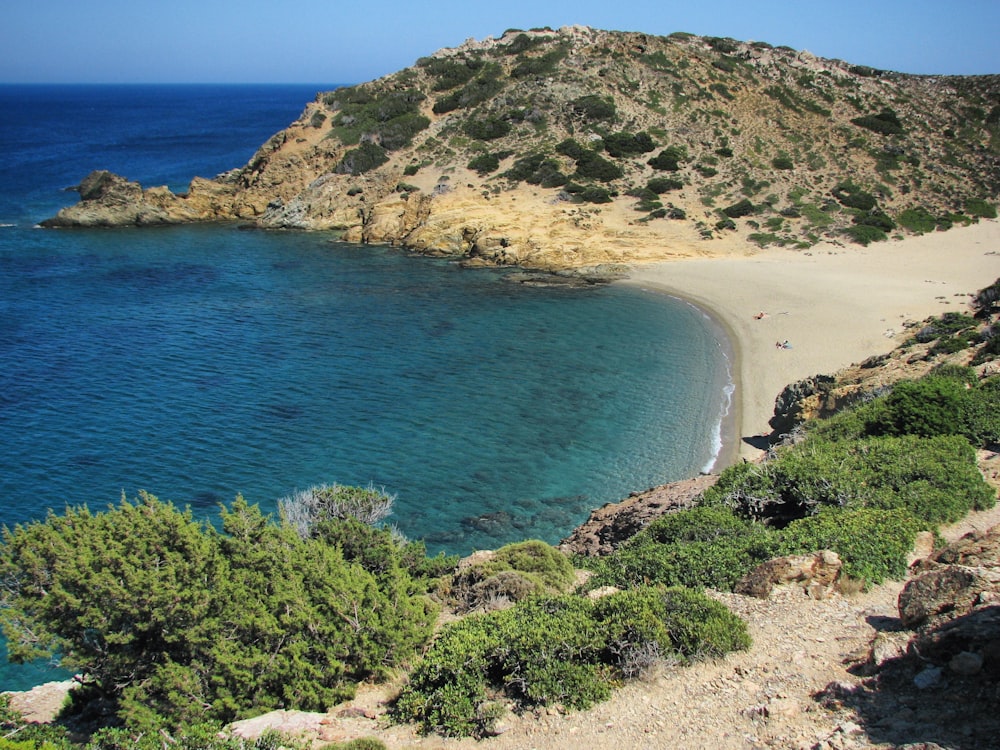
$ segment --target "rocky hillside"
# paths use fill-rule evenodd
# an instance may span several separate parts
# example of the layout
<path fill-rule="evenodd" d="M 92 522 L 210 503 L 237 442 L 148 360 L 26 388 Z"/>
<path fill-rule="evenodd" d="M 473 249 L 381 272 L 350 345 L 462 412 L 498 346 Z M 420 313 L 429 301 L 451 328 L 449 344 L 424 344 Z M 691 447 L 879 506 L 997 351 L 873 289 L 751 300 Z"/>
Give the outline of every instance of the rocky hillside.
<path fill-rule="evenodd" d="M 145 189 L 108 173 L 94 173 L 79 187 L 82 201 L 46 223 L 51 226 L 137 224 L 240 219 L 265 227 L 339 230 L 347 241 L 397 244 L 429 254 L 463 256 L 470 261 L 554 269 L 667 258 L 714 251 L 713 244 L 738 241 L 805 247 L 831 237 L 865 243 L 897 234 L 932 231 L 978 216 L 994 216 L 1000 181 L 1000 75 L 968 77 L 915 76 L 876 70 L 760 42 L 677 34 L 665 37 L 570 27 L 516 32 L 439 51 L 402 71 L 368 83 L 318 94 L 295 122 L 265 143 L 247 165 L 210 180 L 196 178 L 185 195 L 175 196 L 164 188 Z"/>

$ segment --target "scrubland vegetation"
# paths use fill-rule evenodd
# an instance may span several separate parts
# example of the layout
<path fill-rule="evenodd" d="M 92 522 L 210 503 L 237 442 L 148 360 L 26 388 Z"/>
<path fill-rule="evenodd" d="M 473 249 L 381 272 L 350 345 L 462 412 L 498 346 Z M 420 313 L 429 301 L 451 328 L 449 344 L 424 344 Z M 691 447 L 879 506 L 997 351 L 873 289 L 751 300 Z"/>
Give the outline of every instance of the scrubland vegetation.
<path fill-rule="evenodd" d="M 310 121 L 346 149 L 333 171 L 349 175 L 430 165 L 444 174 L 461 165 L 477 172 L 484 197 L 527 184 L 553 191 L 553 200 L 601 203 L 632 196 L 642 220 L 694 220 L 705 239 L 741 230 L 756 244 L 806 248 L 822 240 L 869 244 L 907 233 L 920 234 L 995 216 L 999 179 L 994 164 L 1000 148 L 1000 84 L 995 76 L 959 77 L 913 76 L 816 58 L 785 47 L 679 33 L 665 37 L 587 30 L 568 32 L 541 29 L 507 32 L 499 39 L 442 51 L 384 79 L 327 93 Z M 675 180 L 673 203 L 646 195 L 643 188 L 664 174 Z"/>

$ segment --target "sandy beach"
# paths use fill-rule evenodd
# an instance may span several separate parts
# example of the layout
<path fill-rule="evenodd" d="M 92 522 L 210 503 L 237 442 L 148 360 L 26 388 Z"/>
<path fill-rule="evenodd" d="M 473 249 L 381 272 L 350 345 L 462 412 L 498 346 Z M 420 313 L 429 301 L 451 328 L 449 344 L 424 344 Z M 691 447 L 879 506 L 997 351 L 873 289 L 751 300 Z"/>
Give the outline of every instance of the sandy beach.
<path fill-rule="evenodd" d="M 822 244 L 805 251 L 771 248 L 748 254 L 742 251 L 635 266 L 629 282 L 689 299 L 713 314 L 729 333 L 739 370 L 733 424 L 739 446 L 727 446 L 723 456 L 752 458 L 760 454 L 746 439 L 771 432 L 768 426 L 776 397 L 787 384 L 817 374 L 831 374 L 842 368 L 893 349 L 907 336 L 902 324 L 950 311 L 969 312 L 970 296 L 1000 277 L 1000 222 L 991 219 L 966 227 L 868 246 Z M 787 341 L 790 349 L 775 346 Z"/>

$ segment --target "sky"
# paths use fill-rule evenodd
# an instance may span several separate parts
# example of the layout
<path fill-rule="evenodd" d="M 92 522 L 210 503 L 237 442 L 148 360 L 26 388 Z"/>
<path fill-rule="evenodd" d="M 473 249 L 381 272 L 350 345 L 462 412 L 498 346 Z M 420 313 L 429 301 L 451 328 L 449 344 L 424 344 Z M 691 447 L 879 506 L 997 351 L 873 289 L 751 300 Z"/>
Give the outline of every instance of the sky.
<path fill-rule="evenodd" d="M 24 0 L 6 3 L 0 14 L 0 83 L 358 83 L 392 73 L 441 48 L 458 46 L 467 39 L 499 36 L 506 30 L 582 24 L 598 28 L 665 35 L 678 31 L 782 45 L 855 64 L 914 74 L 1000 74 L 1000 0 L 794 0 L 575 0 L 571 2 L 536 0 L 356 0 L 190 0 Z"/>

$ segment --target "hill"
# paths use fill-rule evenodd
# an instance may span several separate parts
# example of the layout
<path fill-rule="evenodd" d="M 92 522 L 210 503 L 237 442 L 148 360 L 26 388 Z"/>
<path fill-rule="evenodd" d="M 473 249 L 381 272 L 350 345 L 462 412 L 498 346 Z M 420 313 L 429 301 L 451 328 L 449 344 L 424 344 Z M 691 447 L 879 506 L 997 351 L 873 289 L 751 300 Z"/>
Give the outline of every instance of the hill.
<path fill-rule="evenodd" d="M 93 173 L 78 187 L 82 200 L 45 223 L 50 226 L 100 225 L 242 220 L 264 227 L 335 230 L 347 241 L 395 244 L 427 254 L 459 256 L 472 263 L 572 268 L 710 254 L 750 243 L 808 247 L 824 240 L 866 243 L 898 234 L 921 233 L 995 215 L 1000 181 L 1000 76 L 917 76 L 877 70 L 769 44 L 678 33 L 667 36 L 567 27 L 517 32 L 438 51 L 406 69 L 371 82 L 318 94 L 296 121 L 264 143 L 247 165 L 211 179 L 194 178 L 187 194 L 174 195 L 165 188 L 147 189 L 108 173 Z"/>

